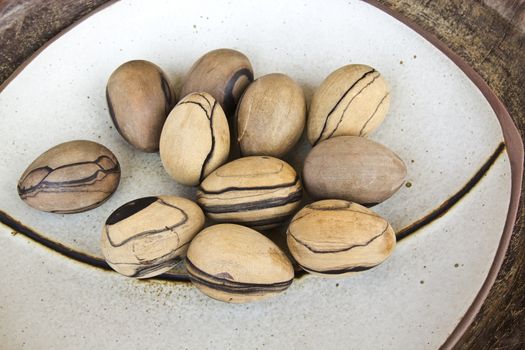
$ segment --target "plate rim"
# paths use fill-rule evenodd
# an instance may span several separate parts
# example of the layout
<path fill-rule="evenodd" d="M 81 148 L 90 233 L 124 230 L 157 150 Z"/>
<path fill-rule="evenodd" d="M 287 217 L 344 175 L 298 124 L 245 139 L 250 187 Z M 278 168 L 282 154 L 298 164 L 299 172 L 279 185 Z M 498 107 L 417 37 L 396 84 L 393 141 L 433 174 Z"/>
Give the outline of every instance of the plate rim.
<path fill-rule="evenodd" d="M 421 26 L 408 18 L 383 4 L 378 0 L 361 0 L 384 12 L 413 30 L 448 57 L 475 85 L 490 105 L 497 117 L 501 127 L 510 162 L 511 172 L 511 195 L 504 227 L 493 262 L 481 287 L 470 306 L 439 349 L 452 349 L 471 325 L 487 297 L 495 281 L 503 263 L 514 229 L 520 201 L 524 169 L 524 144 L 516 124 L 501 100 L 492 90 L 478 72 L 435 35 L 426 30 Z"/>
<path fill-rule="evenodd" d="M 524 166 L 524 144 L 514 120 L 501 100 L 493 91 L 479 73 L 440 39 L 417 23 L 394 9 L 387 6 L 379 0 L 359 0 L 387 14 L 403 24 L 421 36 L 445 55 L 459 68 L 484 96 L 494 112 L 501 126 L 507 153 L 510 161 L 511 175 L 511 195 L 504 227 L 494 259 L 482 285 L 468 309 L 439 349 L 451 349 L 456 345 L 472 323 L 479 312 L 495 281 L 503 263 L 514 229 L 518 213 L 523 182 Z M 0 86 L 0 93 L 39 55 L 53 43 L 82 22 L 93 15 L 120 1 L 121 0 L 109 0 L 74 21 L 44 43 L 19 65 Z"/>

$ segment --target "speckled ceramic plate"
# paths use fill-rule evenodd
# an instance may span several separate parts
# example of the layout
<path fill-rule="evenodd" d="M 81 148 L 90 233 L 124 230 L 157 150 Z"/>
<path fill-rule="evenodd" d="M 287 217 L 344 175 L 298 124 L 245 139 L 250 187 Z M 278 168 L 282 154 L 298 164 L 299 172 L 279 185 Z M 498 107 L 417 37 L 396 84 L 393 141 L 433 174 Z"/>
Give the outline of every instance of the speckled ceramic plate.
<path fill-rule="evenodd" d="M 87 18 L 42 51 L 1 90 L 0 207 L 1 212 L 0 243 L 0 349 L 61 349 L 272 348 L 289 349 L 432 349 L 453 344 L 480 306 L 500 266 L 514 222 L 523 168 L 523 146 L 507 112 L 475 72 L 435 39 L 413 29 L 378 8 L 357 0 L 347 1 L 268 0 L 264 1 L 136 1 L 120 1 Z M 126 278 L 110 271 L 100 257 L 99 241 L 101 225 L 110 212 L 123 203 L 140 196 L 167 194 L 194 195 L 194 190 L 175 184 L 162 169 L 158 154 L 144 154 L 130 148 L 112 127 L 105 102 L 104 87 L 112 70 L 126 60 L 141 58 L 158 63 L 178 86 L 191 65 L 203 52 L 224 46 L 239 49 L 250 57 L 257 76 L 273 72 L 285 72 L 303 85 L 308 98 L 327 74 L 347 63 L 365 63 L 376 67 L 392 85 L 392 105 L 384 125 L 370 137 L 395 150 L 408 164 L 408 182 L 398 193 L 375 209 L 391 221 L 400 242 L 393 256 L 381 266 L 350 278 L 335 280 L 306 276 L 299 279 L 280 297 L 246 305 L 231 305 L 208 299 L 186 282 L 180 269 L 147 282 Z M 104 144 L 118 156 L 123 169 L 121 185 L 113 197 L 96 210 L 74 215 L 43 214 L 28 207 L 17 197 L 16 184 L 21 173 L 36 156 L 57 143 L 74 139 L 90 139 Z M 290 160 L 298 166 L 308 147 L 304 144 Z"/>

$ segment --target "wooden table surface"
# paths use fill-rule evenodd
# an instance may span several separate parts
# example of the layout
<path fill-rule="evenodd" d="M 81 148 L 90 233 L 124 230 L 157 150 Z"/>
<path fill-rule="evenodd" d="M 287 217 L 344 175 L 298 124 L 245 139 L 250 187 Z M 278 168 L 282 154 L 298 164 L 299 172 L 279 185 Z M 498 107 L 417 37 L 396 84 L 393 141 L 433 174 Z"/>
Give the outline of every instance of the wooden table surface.
<path fill-rule="evenodd" d="M 476 70 L 505 104 L 524 138 L 525 134 L 525 0 L 379 0 L 385 5 L 395 10 L 437 36 Z M 489 295 L 476 319 L 457 345 L 457 349 L 525 349 L 525 222 L 524 193 L 522 188 L 522 196 L 516 225 L 503 266 Z M 0 84 L 9 78 L 16 69 L 44 44 L 68 26 L 109 1 L 107 0 L 0 0 Z"/>

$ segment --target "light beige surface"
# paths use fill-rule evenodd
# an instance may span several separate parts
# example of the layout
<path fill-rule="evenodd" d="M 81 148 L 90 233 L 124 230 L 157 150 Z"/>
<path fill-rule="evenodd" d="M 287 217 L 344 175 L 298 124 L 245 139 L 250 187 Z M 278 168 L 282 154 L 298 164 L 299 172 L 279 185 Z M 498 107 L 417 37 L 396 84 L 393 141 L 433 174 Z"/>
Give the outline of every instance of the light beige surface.
<path fill-rule="evenodd" d="M 160 156 L 164 167 L 170 176 L 181 184 L 192 186 L 197 185 L 211 172 L 226 161 L 229 152 L 230 138 L 228 123 L 222 108 L 210 94 L 204 93 L 193 93 L 184 97 L 170 113 L 162 131 L 160 143 Z"/>
<path fill-rule="evenodd" d="M 303 133 L 306 117 L 306 104 L 302 88 L 291 78 L 283 74 L 274 73 L 260 77 L 249 86 L 241 99 L 236 113 L 237 133 L 237 138 L 242 154 L 246 156 L 253 155 L 265 155 L 280 157 L 289 152 L 296 144 Z"/>
<path fill-rule="evenodd" d="M 106 95 L 109 111 L 116 129 L 125 140 L 137 149 L 147 152 L 154 152 L 158 150 L 161 131 L 167 116 L 175 103 L 175 94 L 164 72 L 156 65 L 146 60 L 133 60 L 122 64 L 113 72 L 109 78 L 106 89 Z"/>
<path fill-rule="evenodd" d="M 359 136 L 365 136 L 374 130 L 383 122 L 390 105 L 390 88 L 382 75 L 375 69 L 369 66 L 360 64 L 351 64 L 340 68 L 330 74 L 321 84 L 314 93 L 310 107 L 307 125 L 307 136 L 310 143 L 315 145 L 319 142 L 332 137 L 344 135 Z"/>

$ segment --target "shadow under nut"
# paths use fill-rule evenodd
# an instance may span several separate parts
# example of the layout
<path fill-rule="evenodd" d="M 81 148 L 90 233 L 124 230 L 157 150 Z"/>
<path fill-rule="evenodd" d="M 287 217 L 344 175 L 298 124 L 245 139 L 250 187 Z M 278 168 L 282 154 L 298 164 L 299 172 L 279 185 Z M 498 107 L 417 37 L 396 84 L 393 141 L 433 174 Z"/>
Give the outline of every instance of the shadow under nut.
<path fill-rule="evenodd" d="M 111 75 L 106 86 L 106 95 L 110 116 L 119 134 L 129 143 L 137 149 L 147 152 L 154 152 L 158 150 L 161 131 L 167 116 L 175 103 L 175 94 L 164 72 L 157 66 L 150 62 L 142 60 L 133 60 L 120 65 Z"/>
<path fill-rule="evenodd" d="M 97 207 L 109 198 L 117 188 L 119 183 L 121 174 L 119 162 L 112 152 L 102 145 L 91 141 L 78 140 L 63 143 L 56 146 L 43 153 L 31 163 L 21 176 L 17 188 L 20 198 L 30 206 L 41 211 L 60 213 L 75 213 L 85 211 Z"/>
<path fill-rule="evenodd" d="M 182 184 L 192 186 L 197 185 L 210 173 L 227 160 L 230 143 L 230 137 L 227 119 L 222 109 L 215 99 L 209 93 L 193 93 L 186 96 L 180 101 L 170 113 L 162 131 L 160 143 L 160 155 L 163 166 L 171 177 Z"/>
<path fill-rule="evenodd" d="M 252 156 L 238 159 L 224 165 L 213 172 L 203 181 L 197 194 L 197 201 L 208 217 L 220 222 L 236 223 L 259 229 L 266 229 L 278 226 L 287 221 L 292 214 L 298 207 L 302 198 L 302 184 L 294 169 L 283 161 L 276 158 L 264 156 Z"/>
<path fill-rule="evenodd" d="M 259 78 L 249 86 L 242 97 L 236 112 L 237 140 L 243 155 L 266 155 L 279 157 L 289 152 L 297 143 L 303 132 L 306 119 L 306 104 L 304 94 L 301 87 L 293 80 L 284 74 L 269 74 Z"/>
<path fill-rule="evenodd" d="M 101 247 L 104 257 L 109 265 L 116 271 L 126 276 L 140 278 L 153 277 L 169 270 L 182 260 L 187 250 L 190 241 L 202 228 L 204 224 L 204 215 L 199 207 L 188 199 L 174 196 L 162 196 L 158 197 L 145 197 L 127 203 L 115 210 L 108 218 L 103 228 L 101 239 Z"/>
<path fill-rule="evenodd" d="M 308 116 L 307 127 L 307 137 L 309 142 L 314 145 L 329 138 L 339 136 L 366 136 L 382 123 L 388 111 L 390 103 L 390 90 L 388 84 L 380 73 L 372 67 L 359 64 L 352 64 L 340 68 L 333 72 L 325 79 L 314 93 Z"/>
<path fill-rule="evenodd" d="M 235 110 L 238 101 L 244 91 L 253 80 L 253 70 L 249 59 L 242 53 L 238 51 L 230 49 L 219 49 L 208 52 L 198 59 L 191 68 L 182 86 L 181 95 L 183 97 L 190 93 L 197 92 L 206 92 L 213 96 L 221 106 L 228 116 L 232 115 Z"/>
<path fill-rule="evenodd" d="M 370 269 L 381 263 L 390 256 L 396 245 L 395 232 L 387 221 L 371 210 L 358 204 L 342 200 L 322 200 L 308 205 L 299 211 L 292 220 L 287 231 L 287 244 L 292 255 L 299 265 L 308 272 L 325 276 L 340 276 Z"/>
<path fill-rule="evenodd" d="M 186 259 L 186 265 L 191 281 L 203 293 L 217 300 L 235 303 L 241 303 L 263 299 L 286 290 L 293 283 L 294 271 L 291 263 L 284 253 L 269 239 L 256 231 L 242 226 L 231 224 L 220 224 L 206 228 L 197 235 L 190 245 Z"/>
<path fill-rule="evenodd" d="M 380 203 L 393 195 L 405 181 L 407 170 L 405 163 L 393 152 L 381 144 L 362 137 L 352 136 L 340 136 L 323 141 L 315 146 L 306 157 L 303 170 L 303 178 L 308 194 L 317 199 L 342 199 L 368 205 Z"/>

